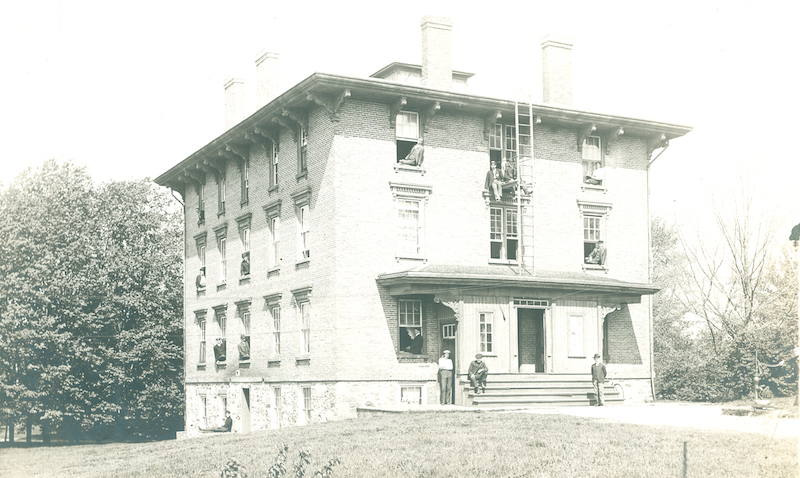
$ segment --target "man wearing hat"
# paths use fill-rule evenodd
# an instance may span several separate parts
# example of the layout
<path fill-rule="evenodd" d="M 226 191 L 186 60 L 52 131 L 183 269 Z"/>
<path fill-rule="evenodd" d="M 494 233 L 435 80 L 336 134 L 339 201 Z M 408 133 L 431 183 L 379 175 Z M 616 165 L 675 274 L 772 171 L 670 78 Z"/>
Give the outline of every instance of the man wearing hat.
<path fill-rule="evenodd" d="M 607 373 L 605 365 L 602 363 L 600 354 L 595 354 L 594 357 L 595 362 L 591 367 L 592 382 L 596 398 L 598 402 L 596 406 L 604 406 L 604 392 L 603 388 Z"/>
<path fill-rule="evenodd" d="M 453 368 L 453 363 L 450 357 L 450 350 L 444 350 L 441 357 L 438 362 L 439 368 L 440 390 L 440 404 L 451 404 Z"/>
<path fill-rule="evenodd" d="M 480 393 L 478 389 L 479 385 L 482 390 L 485 394 L 486 378 L 488 374 L 488 368 L 482 360 L 483 357 L 481 353 L 477 353 L 475 357 L 476 359 L 470 363 L 468 371 L 469 380 L 476 394 Z"/>

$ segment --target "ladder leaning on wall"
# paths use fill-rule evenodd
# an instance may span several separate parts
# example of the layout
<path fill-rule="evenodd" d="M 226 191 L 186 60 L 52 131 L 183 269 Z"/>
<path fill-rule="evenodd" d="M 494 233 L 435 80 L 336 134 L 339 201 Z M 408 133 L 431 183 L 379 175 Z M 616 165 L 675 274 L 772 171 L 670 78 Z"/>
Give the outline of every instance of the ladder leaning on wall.
<path fill-rule="evenodd" d="M 539 120 L 533 113 L 533 108 L 530 94 L 516 93 L 515 100 L 516 141 L 517 148 L 516 155 L 517 179 L 518 183 L 515 197 L 520 238 L 520 245 L 518 255 L 519 273 L 526 269 L 532 275 L 534 271 L 534 222 L 533 199 L 533 127 Z"/>

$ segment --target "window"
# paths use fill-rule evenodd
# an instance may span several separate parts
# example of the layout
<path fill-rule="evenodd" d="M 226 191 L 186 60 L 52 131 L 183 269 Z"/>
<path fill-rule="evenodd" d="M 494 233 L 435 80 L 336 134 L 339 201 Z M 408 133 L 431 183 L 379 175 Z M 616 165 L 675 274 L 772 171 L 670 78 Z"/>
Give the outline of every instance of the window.
<path fill-rule="evenodd" d="M 272 322 L 272 333 L 273 355 L 279 355 L 281 352 L 281 329 L 280 306 L 274 306 L 269 310 L 271 310 Z"/>
<path fill-rule="evenodd" d="M 480 346 L 480 351 L 484 353 L 489 353 L 493 352 L 493 346 L 492 342 L 493 336 L 493 313 L 479 313 L 479 320 Z"/>
<path fill-rule="evenodd" d="M 220 395 L 220 415 L 224 420 L 225 414 L 228 410 L 227 403 L 227 397 L 226 395 L 222 395 L 221 397 Z"/>
<path fill-rule="evenodd" d="M 241 166 L 241 205 L 243 206 L 249 203 L 249 159 L 242 161 Z"/>
<path fill-rule="evenodd" d="M 311 423 L 312 411 L 312 391 L 311 387 L 302 387 L 303 401 L 303 409 L 305 421 L 306 424 Z"/>
<path fill-rule="evenodd" d="M 495 124 L 489 135 L 490 163 L 494 161 L 499 169 L 501 166 L 502 160 L 515 161 L 517 148 L 516 137 L 516 125 L 511 125 Z"/>
<path fill-rule="evenodd" d="M 226 338 L 227 329 L 226 328 L 227 324 L 226 319 L 226 315 L 224 311 L 222 312 L 217 311 L 217 321 L 218 323 L 220 336 L 224 339 Z"/>
<path fill-rule="evenodd" d="M 497 207 L 492 207 L 490 210 L 490 259 L 516 261 L 519 241 L 518 220 L 517 209 L 512 207 L 507 208 Z"/>
<path fill-rule="evenodd" d="M 415 185 L 389 182 L 397 211 L 396 257 L 401 258 L 420 259 L 424 257 L 424 242 L 425 204 L 433 189 L 429 186 Z"/>
<path fill-rule="evenodd" d="M 201 364 L 205 364 L 206 360 L 206 320 L 204 316 L 198 319 L 199 337 L 200 337 L 198 363 Z"/>
<path fill-rule="evenodd" d="M 226 179 L 224 173 L 217 175 L 218 203 L 218 216 L 225 214 L 225 198 L 226 192 L 225 183 Z"/>
<path fill-rule="evenodd" d="M 198 225 L 204 224 L 205 218 L 205 183 L 201 183 L 197 189 L 198 193 L 198 206 L 197 210 L 198 214 Z"/>
<path fill-rule="evenodd" d="M 598 136 L 587 136 L 584 140 L 582 148 L 583 180 L 584 184 L 592 185 L 603 186 L 604 182 L 604 171 L 601 144 L 601 138 Z"/>
<path fill-rule="evenodd" d="M 277 187 L 278 183 L 278 172 L 279 156 L 278 154 L 279 150 L 278 143 L 273 141 L 271 150 L 272 152 L 271 157 L 271 173 L 270 177 L 271 181 L 270 187 L 272 188 Z"/>
<path fill-rule="evenodd" d="M 250 228 L 249 226 L 242 229 L 241 237 L 243 250 L 240 271 L 241 276 L 245 277 L 250 275 Z"/>
<path fill-rule="evenodd" d="M 422 405 L 422 386 L 401 386 L 400 390 L 401 394 L 400 401 L 405 404 L 409 404 Z"/>
<path fill-rule="evenodd" d="M 227 274 L 227 264 L 226 241 L 226 237 L 221 237 L 219 240 L 220 267 L 220 283 L 226 282 Z"/>
<path fill-rule="evenodd" d="M 282 398 L 281 387 L 273 387 L 275 418 L 273 428 L 279 428 L 282 415 Z"/>
<path fill-rule="evenodd" d="M 201 404 L 201 424 L 202 428 L 208 428 L 208 405 L 206 396 L 200 396 Z"/>
<path fill-rule="evenodd" d="M 250 298 L 242 301 L 236 302 L 236 306 L 241 323 L 241 335 L 238 347 L 238 355 L 240 361 L 249 361 L 251 354 L 251 313 L 250 308 L 251 302 Z"/>
<path fill-rule="evenodd" d="M 270 268 L 279 268 L 281 259 L 280 252 L 280 217 L 273 217 L 271 221 L 271 229 L 270 264 Z"/>
<path fill-rule="evenodd" d="M 200 266 L 196 278 L 196 289 L 198 293 L 205 290 L 207 285 L 206 272 L 206 247 L 207 233 L 203 232 L 195 236 L 195 240 L 196 244 L 199 263 Z"/>
<path fill-rule="evenodd" d="M 606 220 L 611 209 L 611 204 L 605 203 L 580 201 L 579 199 L 578 204 L 580 210 L 583 223 L 583 259 L 584 269 L 591 268 L 603 268 L 606 264 L 606 258 L 607 252 L 605 244 L 606 229 Z"/>
<path fill-rule="evenodd" d="M 421 224 L 420 212 L 421 214 L 420 200 L 406 199 L 398 199 L 397 203 L 398 215 L 398 232 L 397 255 L 403 257 L 411 256 L 412 257 L 420 256 L 422 252 L 421 228 Z"/>
<path fill-rule="evenodd" d="M 414 112 L 401 111 L 397 114 L 396 121 L 396 126 L 397 161 L 404 159 L 415 145 L 419 142 L 419 118 L 418 113 Z"/>
<path fill-rule="evenodd" d="M 301 349 L 300 353 L 307 356 L 310 352 L 310 302 L 302 302 L 299 304 L 301 323 Z"/>
<path fill-rule="evenodd" d="M 308 135 L 307 128 L 302 125 L 299 126 L 300 130 L 300 138 L 298 146 L 298 175 L 302 175 L 302 174 L 307 172 L 307 157 Z"/>
<path fill-rule="evenodd" d="M 450 339 L 454 339 L 456 338 L 455 329 L 455 324 L 445 324 L 447 325 L 443 325 L 442 338 L 446 340 Z"/>
<path fill-rule="evenodd" d="M 584 342 L 583 337 L 584 333 L 583 324 L 583 316 L 570 316 L 569 329 L 569 357 L 584 357 Z"/>
<path fill-rule="evenodd" d="M 299 209 L 298 223 L 299 228 L 298 245 L 299 254 L 298 261 L 306 260 L 310 258 L 310 225 L 309 204 L 301 205 Z"/>
<path fill-rule="evenodd" d="M 421 333 L 422 325 L 422 311 L 421 300 L 408 300 L 400 299 L 398 303 L 399 342 L 399 350 L 404 351 L 412 345 L 414 336 Z"/>

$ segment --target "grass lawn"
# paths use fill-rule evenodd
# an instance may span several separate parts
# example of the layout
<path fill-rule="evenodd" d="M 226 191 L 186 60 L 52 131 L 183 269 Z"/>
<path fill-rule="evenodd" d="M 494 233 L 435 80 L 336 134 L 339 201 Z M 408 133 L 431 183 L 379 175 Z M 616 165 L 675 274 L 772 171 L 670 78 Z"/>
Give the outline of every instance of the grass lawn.
<path fill-rule="evenodd" d="M 5 478 L 28 477 L 218 477 L 229 459 L 244 464 L 250 477 L 265 477 L 276 456 L 279 445 L 286 443 L 290 447 L 289 474 L 301 448 L 312 455 L 305 476 L 311 476 L 333 457 L 342 461 L 333 470 L 333 477 L 673 477 L 683 477 L 683 443 L 688 442 L 688 477 L 796 477 L 799 472 L 797 438 L 778 438 L 755 434 L 611 423 L 573 416 L 491 412 L 422 412 L 384 415 L 369 418 L 242 434 L 218 434 L 190 440 L 135 443 L 19 448 L 0 448 L 0 476 Z"/>

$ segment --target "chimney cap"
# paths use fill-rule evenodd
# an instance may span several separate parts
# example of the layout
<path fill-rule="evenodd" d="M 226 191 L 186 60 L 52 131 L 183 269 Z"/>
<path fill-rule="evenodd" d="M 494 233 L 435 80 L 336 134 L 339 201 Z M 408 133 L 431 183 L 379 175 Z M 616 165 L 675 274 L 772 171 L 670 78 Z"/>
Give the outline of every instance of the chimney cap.
<path fill-rule="evenodd" d="M 541 38 L 541 44 L 542 48 L 550 46 L 558 47 L 568 49 L 572 49 L 573 45 L 573 38 L 561 36 L 548 34 Z"/>
<path fill-rule="evenodd" d="M 280 55 L 277 53 L 269 51 L 266 48 L 257 54 L 255 62 L 257 66 L 264 61 L 268 59 L 278 59 Z"/>
<path fill-rule="evenodd" d="M 224 88 L 228 88 L 234 84 L 243 84 L 245 83 L 243 79 L 234 77 L 229 77 L 225 79 L 224 84 Z"/>
<path fill-rule="evenodd" d="M 443 29 L 452 30 L 453 24 L 452 19 L 445 17 L 436 16 L 432 15 L 427 15 L 422 17 L 420 25 L 423 27 L 427 26 L 436 27 Z"/>

